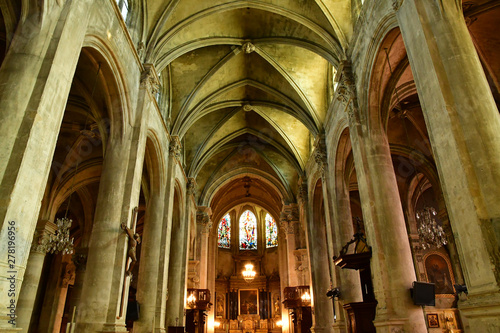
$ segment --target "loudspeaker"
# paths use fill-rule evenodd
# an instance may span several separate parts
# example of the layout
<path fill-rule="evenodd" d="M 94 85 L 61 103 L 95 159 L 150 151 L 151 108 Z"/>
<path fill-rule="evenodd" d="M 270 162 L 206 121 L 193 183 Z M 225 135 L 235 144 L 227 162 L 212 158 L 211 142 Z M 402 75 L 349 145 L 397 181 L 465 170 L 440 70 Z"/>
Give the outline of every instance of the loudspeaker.
<path fill-rule="evenodd" d="M 140 313 L 140 306 L 138 302 L 132 300 L 128 302 L 126 316 L 126 321 L 136 321 L 139 319 Z"/>
<path fill-rule="evenodd" d="M 411 289 L 412 298 L 415 305 L 422 305 L 435 306 L 435 283 L 428 283 L 415 281 L 413 284 L 413 289 Z"/>

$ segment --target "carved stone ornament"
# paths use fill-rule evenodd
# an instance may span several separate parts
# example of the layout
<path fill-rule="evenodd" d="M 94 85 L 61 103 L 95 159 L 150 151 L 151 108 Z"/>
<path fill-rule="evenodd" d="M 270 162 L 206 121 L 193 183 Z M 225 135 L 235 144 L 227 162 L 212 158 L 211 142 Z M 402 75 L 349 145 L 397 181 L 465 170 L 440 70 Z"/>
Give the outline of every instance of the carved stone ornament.
<path fill-rule="evenodd" d="M 48 240 L 49 236 L 47 232 L 42 230 L 36 230 L 34 236 L 31 248 L 31 252 L 42 253 L 40 254 L 45 254 L 47 253 L 48 245 Z"/>
<path fill-rule="evenodd" d="M 157 73 L 153 64 L 144 64 L 144 69 L 141 74 L 141 85 L 145 85 L 148 90 L 154 95 L 158 93 L 160 85 L 160 81 L 159 81 Z"/>
<path fill-rule="evenodd" d="M 211 211 L 210 209 L 198 209 L 197 213 L 196 214 L 196 223 L 201 226 L 202 226 L 202 233 L 209 233 L 213 225 L 212 221 L 210 217 Z"/>
<path fill-rule="evenodd" d="M 300 185 L 299 184 L 298 194 L 297 196 L 299 201 L 303 202 L 303 203 L 307 202 L 308 198 L 307 184 L 305 183 Z"/>
<path fill-rule="evenodd" d="M 243 110 L 246 112 L 252 111 L 253 110 L 253 106 L 247 103 L 248 104 L 243 105 Z"/>
<path fill-rule="evenodd" d="M 249 54 L 255 51 L 255 47 L 252 43 L 248 42 L 244 44 L 243 45 L 242 47 L 243 51 L 247 54 Z"/>
<path fill-rule="evenodd" d="M 397 12 L 400 8 L 404 0 L 393 0 L 392 6 L 393 6 L 394 11 L 396 11 Z"/>
<path fill-rule="evenodd" d="M 195 178 L 188 178 L 188 181 L 186 185 L 186 190 L 188 195 L 196 195 L 196 182 Z"/>
<path fill-rule="evenodd" d="M 280 215 L 280 219 L 279 224 L 281 229 L 287 234 L 294 234 L 295 230 L 295 226 L 299 223 L 299 212 L 298 207 L 295 203 L 290 205 L 286 205 Z"/>
<path fill-rule="evenodd" d="M 320 135 L 316 140 L 314 154 L 314 158 L 319 170 L 323 177 L 326 170 L 327 161 L 326 144 L 324 138 L 324 136 Z"/>
<path fill-rule="evenodd" d="M 179 160 L 181 156 L 181 150 L 182 144 L 181 146 L 180 138 L 177 136 L 172 136 L 170 141 L 169 150 L 169 155 Z"/>
<path fill-rule="evenodd" d="M 343 70 L 336 92 L 337 96 L 336 97 L 341 103 L 346 104 L 351 100 L 355 98 L 355 86 L 354 79 L 351 72 L 350 67 L 351 66 L 346 63 L 343 68 Z"/>

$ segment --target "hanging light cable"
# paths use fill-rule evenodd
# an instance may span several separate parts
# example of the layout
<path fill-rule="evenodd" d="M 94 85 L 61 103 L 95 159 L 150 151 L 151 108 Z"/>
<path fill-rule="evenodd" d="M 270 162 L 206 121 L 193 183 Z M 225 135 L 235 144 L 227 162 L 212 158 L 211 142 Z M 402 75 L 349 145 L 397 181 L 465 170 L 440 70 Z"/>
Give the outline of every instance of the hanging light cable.
<path fill-rule="evenodd" d="M 78 172 L 79 158 L 77 158 L 73 177 L 64 217 L 56 219 L 56 223 L 57 229 L 54 234 L 50 234 L 47 245 L 47 253 L 53 253 L 72 254 L 74 251 L 74 237 L 70 238 L 70 229 L 72 224 L 72 220 L 68 218 L 68 214 L 74 189 L 75 180 Z M 90 98 L 92 100 L 95 90 L 99 73 L 100 73 L 101 66 L 99 62 L 99 65 L 94 82 Z M 86 129 L 89 116 L 90 110 L 86 118 L 81 134 L 88 137 L 90 132 Z"/>
<path fill-rule="evenodd" d="M 419 223 L 417 229 L 421 245 L 424 250 L 433 247 L 439 248 L 442 246 L 447 244 L 447 239 L 446 234 L 441 226 L 436 222 L 435 217 L 437 213 L 434 207 L 427 205 L 422 189 L 423 185 L 423 181 L 419 181 L 419 192 L 417 198 L 423 197 L 424 205 L 423 209 L 417 211 L 415 215 L 417 220 Z M 408 146 L 410 148 L 410 142 L 405 120 L 408 118 L 407 111 L 402 106 L 397 87 L 394 88 L 397 100 L 397 108 L 400 112 L 399 115 L 402 121 Z M 389 59 L 387 48 L 385 48 L 386 59 L 388 63 L 389 69 L 392 77 L 393 74 L 391 65 Z"/>

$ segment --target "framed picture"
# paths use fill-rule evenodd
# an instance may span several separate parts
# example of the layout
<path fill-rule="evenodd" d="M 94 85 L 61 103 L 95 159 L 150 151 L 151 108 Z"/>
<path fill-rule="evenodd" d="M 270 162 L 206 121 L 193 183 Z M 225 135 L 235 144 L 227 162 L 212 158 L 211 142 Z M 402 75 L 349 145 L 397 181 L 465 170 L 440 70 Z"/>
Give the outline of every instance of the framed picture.
<path fill-rule="evenodd" d="M 439 328 L 439 319 L 437 314 L 427 314 L 427 323 L 429 328 Z"/>
<path fill-rule="evenodd" d="M 259 313 L 258 305 L 258 290 L 256 289 L 250 289 L 248 290 L 239 290 L 239 313 L 240 315 L 247 314 L 253 314 L 255 315 Z"/>

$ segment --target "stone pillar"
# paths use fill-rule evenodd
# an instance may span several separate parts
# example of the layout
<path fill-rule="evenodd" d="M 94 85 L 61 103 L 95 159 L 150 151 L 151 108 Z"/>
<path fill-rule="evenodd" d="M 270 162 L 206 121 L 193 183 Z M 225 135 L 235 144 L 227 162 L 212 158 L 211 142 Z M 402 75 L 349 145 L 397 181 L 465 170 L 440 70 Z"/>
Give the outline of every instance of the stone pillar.
<path fill-rule="evenodd" d="M 124 222 L 128 227 L 132 227 L 133 207 L 137 206 L 139 199 L 146 140 L 146 127 L 150 104 L 153 100 L 154 81 L 157 77 L 152 66 L 145 65 L 145 69 L 141 76 L 141 81 L 137 107 L 132 120 L 134 126 L 125 127 L 122 134 L 119 129 L 111 130 L 114 135 L 109 138 L 101 177 L 93 227 L 89 245 L 86 274 L 82 289 L 82 296 L 79 303 L 76 321 L 76 332 L 95 332 L 103 330 L 109 332 L 125 332 L 125 315 L 129 278 L 125 277 L 125 269 L 128 259 L 128 237 L 121 227 Z"/>
<path fill-rule="evenodd" d="M 173 214 L 172 229 L 172 233 L 176 237 L 172 237 L 170 245 L 171 249 L 171 255 L 169 265 L 168 285 L 169 295 L 167 302 L 166 327 L 184 326 L 184 312 L 186 289 L 186 271 L 188 251 L 189 219 L 189 214 L 194 204 L 192 196 L 194 193 L 194 179 L 190 178 L 187 185 L 187 190 L 186 201 L 183 203 L 178 203 L 180 207 L 176 207 L 180 216 Z"/>
<path fill-rule="evenodd" d="M 0 219 L 2 227 L 0 233 L 0 251 L 7 254 L 9 221 L 15 221 L 16 225 L 15 279 L 16 295 L 12 297 L 8 296 L 9 283 L 6 270 L 2 268 L 0 275 L 0 304 L 5 310 L 12 300 L 17 302 L 43 195 L 66 103 L 89 18 L 91 1 L 69 1 L 63 6 L 53 2 L 43 7 L 44 13 L 38 12 L 38 5 L 25 12 L 19 23 L 0 70 L 0 106 L 0 132 L 2 136 L 0 147 Z M 0 331 L 7 331 L 13 328 L 5 311 L 0 314 Z M 0 261 L 0 266 L 8 267 L 7 255 L 3 255 Z"/>
<path fill-rule="evenodd" d="M 390 332 L 401 330 L 416 332 L 426 331 L 422 308 L 414 305 L 410 296 L 410 289 L 416 278 L 401 202 L 399 194 L 387 137 L 381 124 L 371 124 L 370 128 L 363 122 L 366 121 L 357 107 L 356 92 L 349 65 L 345 63 L 338 89 L 341 94 L 337 97 L 345 104 L 348 112 L 350 133 L 366 232 L 367 240 L 372 249 L 371 269 L 372 273 L 375 297 L 378 302 L 374 324 L 378 332 Z"/>
<path fill-rule="evenodd" d="M 134 322 L 134 332 L 141 333 L 150 333 L 153 329 L 153 320 L 158 328 L 160 324 L 159 319 L 154 317 L 161 311 L 161 303 L 156 303 L 162 299 L 157 299 L 158 285 L 158 280 L 160 272 L 161 248 L 165 246 L 162 240 L 164 229 L 163 209 L 164 207 L 164 185 L 158 183 L 153 185 L 154 188 L 146 211 L 144 227 L 141 250 L 141 254 L 137 287 L 137 300 L 141 306 L 140 311 L 140 317 L 138 321 Z M 153 181 L 158 182 L 161 180 L 156 177 Z"/>
<path fill-rule="evenodd" d="M 299 210 L 297 204 L 292 204 L 284 206 L 284 207 L 280 217 L 280 226 L 283 231 L 283 236 L 286 237 L 286 252 L 288 267 L 287 265 L 288 281 L 288 286 L 298 286 L 299 284 L 296 267 L 296 262 L 294 252 L 296 249 L 296 245 L 295 228 L 299 228 Z"/>
<path fill-rule="evenodd" d="M 211 207 L 199 207 L 196 216 L 196 222 L 198 227 L 200 231 L 199 235 L 200 239 L 200 257 L 199 276 L 201 277 L 200 282 L 200 289 L 207 289 L 208 272 L 209 258 L 209 238 L 211 229 L 213 224 L 210 218 L 211 214 Z"/>
<path fill-rule="evenodd" d="M 464 19 L 460 1 L 398 0 L 394 5 L 414 76 L 436 163 L 468 291 L 468 300 L 459 303 L 462 316 L 468 319 L 471 327 L 489 327 L 490 331 L 500 331 L 500 249 L 500 206 L 497 201 L 500 195 L 500 119 L 496 105 Z"/>
<path fill-rule="evenodd" d="M 18 315 L 17 326 L 22 328 L 22 332 L 27 332 L 29 331 L 32 314 L 39 284 L 46 255 L 49 235 L 53 234 L 57 228 L 55 224 L 47 220 L 40 220 L 36 229 L 34 236 L 23 282 L 17 306 Z"/>
<path fill-rule="evenodd" d="M 333 305 L 330 299 L 326 295 L 327 291 L 330 287 L 331 281 L 326 234 L 326 226 L 320 224 L 324 221 L 314 214 L 313 205 L 316 204 L 307 198 L 307 185 L 301 184 L 300 197 L 301 216 L 303 217 L 306 228 L 306 240 L 310 266 L 310 273 L 311 279 L 310 283 L 311 295 L 311 303 L 313 314 L 313 323 L 311 331 L 315 333 L 320 332 L 331 332 L 334 323 L 333 318 Z"/>

